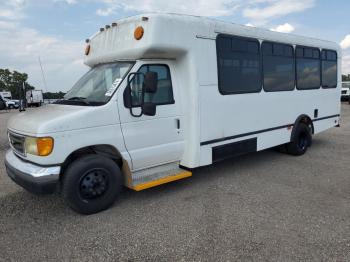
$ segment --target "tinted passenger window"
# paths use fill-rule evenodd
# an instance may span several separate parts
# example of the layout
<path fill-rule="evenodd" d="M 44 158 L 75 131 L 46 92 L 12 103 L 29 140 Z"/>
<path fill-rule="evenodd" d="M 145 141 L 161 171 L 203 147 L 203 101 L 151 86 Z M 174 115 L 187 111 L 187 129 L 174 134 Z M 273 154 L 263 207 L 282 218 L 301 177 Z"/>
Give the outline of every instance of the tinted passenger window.
<path fill-rule="evenodd" d="M 327 50 L 323 50 L 322 53 L 322 87 L 325 88 L 336 88 L 337 84 L 337 54 L 335 51 Z"/>
<path fill-rule="evenodd" d="M 151 93 L 144 93 L 144 102 L 150 102 L 154 103 L 158 105 L 173 104 L 174 102 L 173 94 L 171 77 L 169 67 L 165 65 L 143 65 L 139 70 L 140 73 L 155 72 L 158 74 L 158 87 L 157 92 L 153 94 Z M 134 107 L 140 106 L 142 101 L 142 91 L 143 75 L 136 75 L 133 80 L 131 84 L 132 104 L 133 108 Z"/>
<path fill-rule="evenodd" d="M 320 88 L 321 83 L 320 62 L 320 52 L 318 48 L 297 47 L 296 52 L 297 77 L 297 89 L 316 89 Z"/>
<path fill-rule="evenodd" d="M 262 43 L 263 63 L 263 78 L 264 90 L 269 92 L 276 91 L 289 91 L 294 89 L 295 85 L 295 74 L 294 57 L 294 53 L 293 46 L 267 42 Z"/>
<path fill-rule="evenodd" d="M 218 78 L 220 92 L 225 95 L 232 94 L 258 92 L 261 90 L 261 76 L 260 53 L 260 45 L 258 41 L 253 39 L 229 36 L 219 35 L 217 39 Z"/>

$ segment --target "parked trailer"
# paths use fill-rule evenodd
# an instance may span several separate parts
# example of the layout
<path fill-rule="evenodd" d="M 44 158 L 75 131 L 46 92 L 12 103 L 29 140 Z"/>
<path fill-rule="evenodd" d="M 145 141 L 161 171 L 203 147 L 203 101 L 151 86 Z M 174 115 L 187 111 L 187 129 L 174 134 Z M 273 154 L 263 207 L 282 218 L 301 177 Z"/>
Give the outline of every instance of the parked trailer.
<path fill-rule="evenodd" d="M 27 106 L 30 107 L 39 107 L 44 103 L 43 94 L 42 90 L 29 90 L 26 92 L 26 96 Z"/>
<path fill-rule="evenodd" d="M 341 56 L 340 47 L 336 43 L 300 36 L 285 34 L 197 17 L 168 14 L 150 14 L 123 19 L 101 30 L 87 42 L 85 63 L 92 69 L 79 80 L 66 95 L 65 99 L 41 109 L 16 115 L 8 124 L 9 137 L 12 148 L 6 155 L 6 164 L 9 177 L 28 190 L 36 192 L 53 192 L 59 184 L 67 204 L 78 212 L 86 214 L 94 213 L 110 207 L 118 196 L 122 185 L 137 191 L 191 176 L 191 170 L 230 157 L 282 145 L 290 155 L 303 155 L 311 144 L 312 136 L 340 124 Z"/>

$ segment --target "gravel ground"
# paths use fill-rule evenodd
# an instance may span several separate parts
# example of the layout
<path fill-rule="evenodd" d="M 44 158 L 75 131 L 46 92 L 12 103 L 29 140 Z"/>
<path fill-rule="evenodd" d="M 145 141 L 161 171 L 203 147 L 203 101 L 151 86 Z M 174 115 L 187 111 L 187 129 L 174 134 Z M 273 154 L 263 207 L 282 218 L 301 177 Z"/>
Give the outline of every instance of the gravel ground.
<path fill-rule="evenodd" d="M 345 102 L 342 106 L 343 114 L 342 127 L 332 129 L 315 137 L 313 147 L 303 157 L 293 157 L 270 150 L 241 157 L 196 170 L 191 178 L 137 193 L 127 189 L 114 207 L 104 212 L 90 216 L 81 216 L 70 210 L 58 195 L 40 197 L 29 194 L 13 183 L 7 178 L 2 163 L 0 167 L 0 261 L 47 261 L 51 260 L 116 261 L 297 261 L 350 261 L 350 107 Z M 0 162 L 7 147 L 5 122 L 12 113 L 0 112 Z"/>

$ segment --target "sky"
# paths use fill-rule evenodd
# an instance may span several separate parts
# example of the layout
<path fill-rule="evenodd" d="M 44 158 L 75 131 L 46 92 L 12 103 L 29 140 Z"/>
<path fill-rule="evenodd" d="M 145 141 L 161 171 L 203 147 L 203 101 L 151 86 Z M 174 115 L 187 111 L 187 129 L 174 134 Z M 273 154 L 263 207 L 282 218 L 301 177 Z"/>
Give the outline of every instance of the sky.
<path fill-rule="evenodd" d="M 29 83 L 39 89 L 52 92 L 69 90 L 72 86 L 88 69 L 83 63 L 85 44 L 85 39 L 97 32 L 99 28 L 125 17 L 148 12 L 169 12 L 205 16 L 236 23 L 255 26 L 286 33 L 291 33 L 334 41 L 340 44 L 343 50 L 343 73 L 350 75 L 350 1 L 346 0 L 202 0 L 99 0 L 0 0 L 0 68 L 8 68 L 29 74 Z M 39 56 L 42 64 L 47 85 L 46 89 L 39 66 Z"/>

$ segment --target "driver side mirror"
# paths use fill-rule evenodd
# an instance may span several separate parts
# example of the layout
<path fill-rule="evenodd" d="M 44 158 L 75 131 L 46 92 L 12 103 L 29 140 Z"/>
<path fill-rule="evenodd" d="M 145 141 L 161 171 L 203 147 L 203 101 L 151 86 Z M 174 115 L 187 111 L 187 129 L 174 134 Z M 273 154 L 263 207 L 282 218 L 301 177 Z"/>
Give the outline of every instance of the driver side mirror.
<path fill-rule="evenodd" d="M 149 102 L 144 102 L 142 106 L 142 113 L 147 116 L 155 116 L 156 114 L 156 104 Z"/>
<path fill-rule="evenodd" d="M 127 86 L 124 91 L 123 96 L 125 106 L 130 109 L 130 114 L 134 117 L 141 117 L 142 115 L 151 116 L 156 116 L 156 104 L 149 102 L 148 103 L 147 94 L 153 94 L 157 92 L 158 86 L 158 73 L 152 72 L 143 73 L 137 72 L 139 73 L 130 73 L 127 80 Z M 133 108 L 138 108 L 142 110 L 137 109 L 135 114 Z"/>
<path fill-rule="evenodd" d="M 144 92 L 147 93 L 156 93 L 158 88 L 158 73 L 154 72 L 146 72 L 144 76 Z"/>

